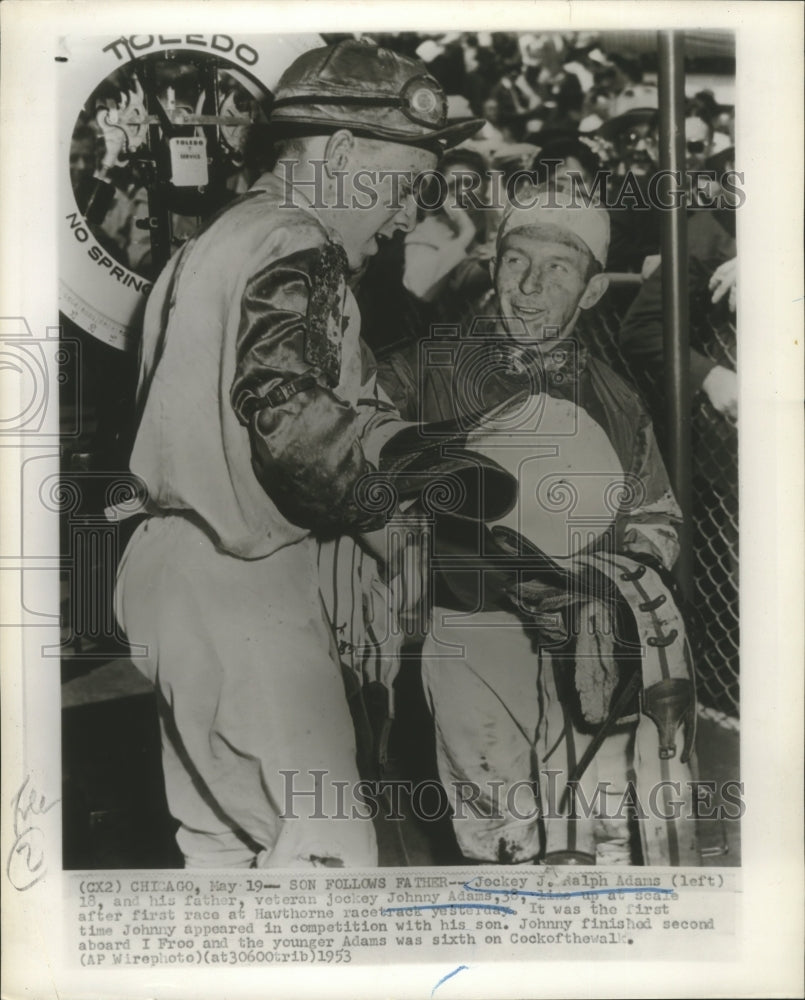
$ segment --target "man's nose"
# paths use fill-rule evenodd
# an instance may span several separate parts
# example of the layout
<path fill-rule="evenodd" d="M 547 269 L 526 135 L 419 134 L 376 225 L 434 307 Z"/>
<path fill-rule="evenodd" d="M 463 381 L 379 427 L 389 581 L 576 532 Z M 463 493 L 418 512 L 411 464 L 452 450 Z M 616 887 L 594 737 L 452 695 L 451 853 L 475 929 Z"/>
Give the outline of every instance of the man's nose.
<path fill-rule="evenodd" d="M 409 194 L 403 200 L 401 207 L 394 217 L 394 222 L 395 228 L 401 229 L 407 233 L 413 231 L 416 225 L 417 209 L 416 201 L 413 194 Z"/>
<path fill-rule="evenodd" d="M 542 288 L 542 270 L 535 266 L 530 266 L 523 275 L 520 284 L 520 288 L 523 293 L 529 295 L 541 292 Z"/>

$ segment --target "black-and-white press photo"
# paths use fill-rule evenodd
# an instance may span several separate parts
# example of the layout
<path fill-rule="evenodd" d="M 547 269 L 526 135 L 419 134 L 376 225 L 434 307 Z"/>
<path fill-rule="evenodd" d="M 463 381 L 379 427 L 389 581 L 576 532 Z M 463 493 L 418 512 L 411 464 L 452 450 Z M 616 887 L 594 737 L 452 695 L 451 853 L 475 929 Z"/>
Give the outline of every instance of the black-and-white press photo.
<path fill-rule="evenodd" d="M 1 369 L 14 374 L 14 405 L 3 407 L 3 489 L 20 498 L 4 528 L 4 702 L 20 719 L 21 764 L 5 764 L 4 864 L 19 918 L 3 935 L 15 943 L 43 900 L 58 897 L 59 995 L 255 995 L 256 974 L 278 995 L 378 995 L 374 976 L 384 963 L 410 970 L 389 996 L 550 995 L 522 983 L 536 961 L 560 970 L 583 965 L 614 996 L 618 968 L 631 968 L 621 995 L 642 995 L 654 965 L 676 951 L 730 971 L 730 995 L 764 995 L 762 981 L 737 975 L 746 960 L 746 894 L 758 890 L 758 828 L 768 832 L 767 855 L 794 866 L 793 760 L 780 764 L 784 733 L 796 737 L 796 629 L 773 631 L 802 575 L 786 570 L 768 581 L 794 494 L 782 480 L 771 404 L 798 392 L 792 270 L 778 271 L 767 305 L 776 321 L 760 330 L 758 52 L 777 45 L 790 72 L 799 57 L 780 33 L 802 10 L 767 4 L 782 19 L 761 31 L 759 5 L 746 4 L 746 25 L 704 4 L 702 22 L 677 5 L 667 23 L 590 4 L 591 15 L 563 21 L 554 8 L 442 6 L 449 17 L 417 16 L 416 5 L 187 5 L 174 21 L 152 6 L 50 23 L 38 95 L 52 191 L 30 216 L 55 281 L 37 294 L 28 275 L 3 288 Z M 791 996 L 796 976 L 789 936 L 781 935 L 777 976 L 766 981 Z M 2 102 L 25 104 L 16 74 Z M 21 176 L 5 169 L 4 205 Z M 769 534 L 768 559 L 759 567 L 760 531 Z M 792 129 L 802 127 L 801 102 L 788 110 Z"/>
<path fill-rule="evenodd" d="M 132 37 L 64 49 L 114 67 L 82 102 L 72 126 L 64 222 L 63 330 L 83 348 L 69 357 L 64 399 L 87 429 L 64 445 L 62 480 L 80 500 L 63 515 L 82 559 L 64 567 L 65 864 L 80 867 L 338 867 L 477 863 L 740 864 L 738 543 L 735 217 L 744 197 L 735 151 L 735 39 L 728 32 L 646 39 L 626 33 L 405 33 L 272 37 L 270 48 L 230 38 Z M 131 738 L 110 745 L 105 771 L 85 768 L 72 719 L 86 736 L 115 715 L 152 768 L 121 787 L 114 772 L 131 768 Z M 142 298 L 122 332 L 95 314 L 94 286 Z M 70 260 L 93 270 L 88 286 Z"/>

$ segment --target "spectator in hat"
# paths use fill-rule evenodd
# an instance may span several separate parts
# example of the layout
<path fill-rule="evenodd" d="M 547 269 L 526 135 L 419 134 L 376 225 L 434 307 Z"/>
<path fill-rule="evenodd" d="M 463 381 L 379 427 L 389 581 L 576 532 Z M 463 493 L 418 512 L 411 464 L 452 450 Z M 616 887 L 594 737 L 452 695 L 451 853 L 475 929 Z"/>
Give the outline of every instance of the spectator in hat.
<path fill-rule="evenodd" d="M 613 99 L 610 118 L 598 129 L 598 135 L 613 145 L 617 172 L 621 175 L 629 173 L 639 176 L 653 173 L 657 168 L 659 158 L 657 129 L 659 101 L 657 89 L 653 85 L 640 83 L 627 86 Z"/>
<path fill-rule="evenodd" d="M 647 195 L 648 180 L 658 169 L 659 151 L 657 126 L 659 101 L 656 86 L 632 82 L 613 99 L 611 116 L 600 128 L 596 135 L 611 155 L 610 167 L 613 171 L 608 190 L 612 230 L 607 268 L 612 271 L 640 272 L 646 258 L 659 253 L 660 235 L 660 213 L 653 208 Z M 648 210 L 636 205 L 636 197 L 649 206 Z M 627 197 L 621 197 L 624 191 L 633 192 Z"/>
<path fill-rule="evenodd" d="M 616 169 L 609 188 L 612 223 L 612 237 L 608 267 L 611 271 L 626 271 L 639 273 L 647 279 L 659 265 L 661 212 L 649 194 L 649 181 L 659 168 L 659 125 L 658 96 L 656 88 L 647 84 L 634 84 L 623 91 L 613 103 L 613 115 L 598 131 L 598 135 L 610 143 L 615 151 Z M 685 165 L 687 171 L 701 170 L 712 151 L 713 131 L 709 124 L 697 114 L 685 119 Z"/>

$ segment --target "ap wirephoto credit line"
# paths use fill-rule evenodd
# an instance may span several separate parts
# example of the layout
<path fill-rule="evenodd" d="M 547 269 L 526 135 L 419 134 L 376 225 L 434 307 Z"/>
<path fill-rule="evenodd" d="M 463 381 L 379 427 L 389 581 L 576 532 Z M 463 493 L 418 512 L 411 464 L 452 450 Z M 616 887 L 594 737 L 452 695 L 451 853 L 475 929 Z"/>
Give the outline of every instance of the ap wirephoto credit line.
<path fill-rule="evenodd" d="M 47 267 L 58 295 L 36 294 L 29 271 L 3 297 L 0 348 L 14 391 L 3 399 L 3 492 L 21 500 L 3 520 L 4 703 L 15 733 L 4 756 L 4 865 L 15 919 L 3 918 L 15 965 L 3 996 L 25 993 L 23 939 L 50 912 L 53 996 L 125 995 L 164 996 L 341 995 L 575 995 L 562 970 L 591 969 L 603 995 L 644 995 L 652 968 L 676 953 L 719 996 L 715 968 L 732 995 L 763 995 L 763 980 L 738 971 L 750 958 L 747 902 L 778 884 L 759 880 L 757 826 L 767 829 L 773 784 L 757 776 L 799 724 L 791 713 L 759 752 L 761 701 L 782 683 L 794 688 L 775 629 L 761 575 L 745 569 L 761 522 L 778 536 L 792 500 L 754 442 L 762 424 L 777 419 L 754 391 L 758 358 L 759 211 L 757 110 L 742 81 L 775 35 L 746 4 L 748 28 L 709 3 L 695 29 L 674 4 L 666 22 L 614 20 L 613 8 L 592 4 L 571 30 L 553 7 L 512 7 L 498 31 L 490 7 L 450 8 L 451 29 L 403 4 L 306 6 L 184 6 L 181 32 L 166 8 L 77 5 L 74 20 L 48 22 L 40 84 L 43 138 L 34 176 L 50 176 L 51 197 L 35 208 Z M 769 850 L 781 865 L 797 827 L 783 796 Z M 780 996 L 796 981 L 786 936 L 776 941 Z M 747 481 L 766 483 L 777 516 L 763 519 Z M 3 205 L 21 178 L 15 153 L 3 178 Z M 2 86 L 18 102 L 21 47 Z M 781 655 L 758 671 L 761 632 Z M 392 964 L 404 977 L 380 987 L 375 974 Z M 33 15 L 9 3 L 13 31 Z M 37 971 L 36 996 L 52 995 Z"/>

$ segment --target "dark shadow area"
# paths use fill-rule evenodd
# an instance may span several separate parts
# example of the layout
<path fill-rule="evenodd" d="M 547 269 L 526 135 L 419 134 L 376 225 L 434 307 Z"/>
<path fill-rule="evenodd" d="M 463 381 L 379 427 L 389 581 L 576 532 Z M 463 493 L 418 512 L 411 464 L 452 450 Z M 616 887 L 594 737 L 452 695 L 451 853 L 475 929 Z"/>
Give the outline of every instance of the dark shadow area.
<path fill-rule="evenodd" d="M 182 868 L 182 859 L 174 840 L 175 824 L 168 813 L 162 777 L 160 739 L 154 695 L 136 695 L 64 709 L 62 716 L 63 808 L 63 865 L 64 869 Z"/>

